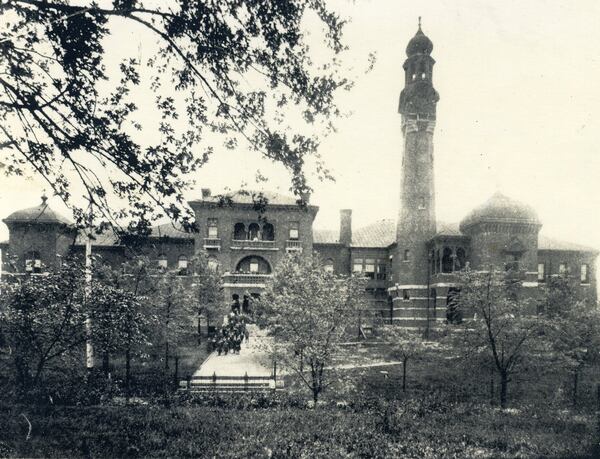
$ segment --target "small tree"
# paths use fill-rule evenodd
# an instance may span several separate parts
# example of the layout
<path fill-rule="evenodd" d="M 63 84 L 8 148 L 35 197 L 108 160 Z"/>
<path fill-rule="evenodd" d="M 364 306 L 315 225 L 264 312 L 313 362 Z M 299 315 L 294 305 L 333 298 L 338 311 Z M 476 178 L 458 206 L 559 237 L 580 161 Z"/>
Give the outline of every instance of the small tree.
<path fill-rule="evenodd" d="M 386 328 L 383 334 L 384 338 L 391 348 L 391 354 L 393 357 L 401 360 L 403 365 L 402 386 L 403 393 L 406 391 L 407 370 L 408 362 L 422 353 L 425 349 L 425 345 L 421 331 L 409 330 L 405 328 L 392 326 Z"/>
<path fill-rule="evenodd" d="M 572 401 L 573 407 L 577 407 L 578 401 L 578 388 L 581 374 L 585 367 L 600 361 L 600 312 L 596 306 L 592 306 L 581 300 L 571 307 L 560 316 L 559 320 L 552 321 L 551 331 L 552 345 L 572 375 Z"/>
<path fill-rule="evenodd" d="M 44 373 L 52 363 L 70 357 L 76 357 L 85 341 L 83 297 L 83 267 L 75 262 L 65 261 L 61 267 L 48 271 L 42 275 L 28 276 L 13 282 L 3 284 L 0 311 L 0 328 L 3 334 L 3 340 L 13 366 L 17 387 L 24 393 L 38 387 Z"/>
<path fill-rule="evenodd" d="M 219 313 L 224 312 L 224 302 L 222 284 L 222 278 L 217 268 L 209 265 L 207 257 L 202 255 L 193 260 L 194 274 L 192 286 L 195 292 L 197 308 L 197 327 L 198 343 L 201 344 L 201 316 L 204 315 L 207 323 L 207 327 L 210 327 L 211 320 L 218 317 Z"/>
<path fill-rule="evenodd" d="M 530 314 L 530 302 L 520 297 L 519 291 L 520 283 L 513 272 L 497 272 L 493 268 L 489 271 L 479 272 L 467 270 L 457 276 L 461 289 L 454 299 L 459 310 L 472 312 L 474 318 L 463 323 L 463 329 L 458 340 L 467 355 L 473 353 L 490 361 L 500 379 L 500 406 L 506 409 L 508 385 L 511 380 L 511 376 L 519 371 L 524 360 L 530 355 L 534 347 L 542 344 L 544 320 L 539 316 Z"/>
<path fill-rule="evenodd" d="M 167 272 L 162 275 L 156 277 L 156 290 L 153 303 L 158 320 L 156 334 L 164 350 L 164 368 L 166 373 L 169 369 L 171 357 L 178 352 L 178 347 L 184 342 L 185 338 L 191 336 L 194 330 L 193 322 L 198 310 L 197 298 L 191 286 L 191 281 L 189 277 L 180 275 L 176 272 Z"/>
<path fill-rule="evenodd" d="M 317 256 L 309 257 L 289 255 L 279 264 L 261 302 L 262 309 L 261 313 L 274 340 L 272 351 L 283 365 L 294 372 L 311 392 L 315 404 L 323 390 L 333 382 L 328 370 L 339 351 L 338 342 L 346 335 L 349 328 L 355 326 L 358 303 L 364 293 L 364 280 L 359 278 L 336 275 L 325 270 L 321 261 Z"/>

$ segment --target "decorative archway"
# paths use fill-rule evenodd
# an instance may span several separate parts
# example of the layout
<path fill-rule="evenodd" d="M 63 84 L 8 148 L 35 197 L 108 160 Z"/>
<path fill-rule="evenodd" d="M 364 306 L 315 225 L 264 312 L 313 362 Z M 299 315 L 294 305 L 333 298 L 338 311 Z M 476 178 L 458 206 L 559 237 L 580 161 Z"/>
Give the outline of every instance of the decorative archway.
<path fill-rule="evenodd" d="M 255 255 L 250 255 L 252 256 L 247 256 L 241 259 L 236 265 L 235 271 L 239 273 L 266 274 L 271 274 L 272 270 L 270 265 L 268 261 L 262 257 Z"/>

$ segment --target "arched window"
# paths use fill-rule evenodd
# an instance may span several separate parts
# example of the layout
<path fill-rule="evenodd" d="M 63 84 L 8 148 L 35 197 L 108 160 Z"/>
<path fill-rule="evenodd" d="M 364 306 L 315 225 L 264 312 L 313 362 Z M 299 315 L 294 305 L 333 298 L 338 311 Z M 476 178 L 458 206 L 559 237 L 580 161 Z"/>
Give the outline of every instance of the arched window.
<path fill-rule="evenodd" d="M 188 270 L 188 259 L 186 255 L 180 255 L 178 258 L 178 264 L 179 274 L 182 275 L 187 274 Z"/>
<path fill-rule="evenodd" d="M 208 257 L 207 264 L 208 269 L 213 271 L 217 271 L 219 266 L 218 261 L 216 257 L 211 255 L 211 256 Z"/>
<path fill-rule="evenodd" d="M 326 272 L 333 273 L 334 271 L 334 263 L 333 259 L 330 258 L 326 260 L 324 264 L 324 269 Z"/>
<path fill-rule="evenodd" d="M 42 270 L 41 258 L 39 252 L 35 251 L 29 251 L 25 257 L 25 271 L 32 273 L 40 273 Z"/>
<path fill-rule="evenodd" d="M 246 229 L 244 223 L 236 223 L 234 226 L 234 240 L 245 240 L 246 238 Z"/>
<path fill-rule="evenodd" d="M 259 256 L 247 256 L 238 262 L 236 268 L 236 272 L 244 273 L 263 274 L 271 274 L 271 268 L 268 262 L 263 258 Z"/>
<path fill-rule="evenodd" d="M 251 223 L 248 228 L 248 239 L 251 240 L 255 240 L 260 239 L 260 228 L 258 224 L 256 223 Z"/>
<path fill-rule="evenodd" d="M 274 227 L 273 225 L 269 223 L 265 223 L 263 226 L 262 235 L 262 239 L 268 241 L 274 241 L 275 237 L 274 231 Z"/>
<path fill-rule="evenodd" d="M 167 269 L 168 267 L 168 260 L 166 255 L 164 254 L 160 254 L 158 257 L 158 267 L 162 269 Z"/>
<path fill-rule="evenodd" d="M 453 262 L 452 251 L 449 247 L 445 247 L 443 250 L 442 263 L 442 272 L 445 273 L 451 273 L 453 270 Z"/>

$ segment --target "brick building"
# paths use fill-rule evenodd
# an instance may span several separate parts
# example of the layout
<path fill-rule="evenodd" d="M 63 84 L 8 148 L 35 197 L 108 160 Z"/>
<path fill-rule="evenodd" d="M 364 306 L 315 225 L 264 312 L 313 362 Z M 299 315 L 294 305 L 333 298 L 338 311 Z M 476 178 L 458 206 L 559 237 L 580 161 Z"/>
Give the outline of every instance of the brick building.
<path fill-rule="evenodd" d="M 299 206 L 296 198 L 269 193 L 238 192 L 215 196 L 207 189 L 203 189 L 201 198 L 188 202 L 196 216 L 197 233 L 186 233 L 169 224 L 157 226 L 140 249 L 160 266 L 184 271 L 190 259 L 202 251 L 208 255 L 210 266 L 222 272 L 227 297 L 259 296 L 280 259 L 288 252 L 300 252 L 304 257 L 318 252 L 328 269 L 340 274 L 361 273 L 368 278 L 369 313 L 401 325 L 422 327 L 430 321 L 446 321 L 449 313 L 449 299 L 458 287 L 455 273 L 469 265 L 474 269 L 517 267 L 526 273 L 521 285 L 524 293 L 533 297 L 549 276 L 568 275 L 576 278 L 581 294 L 596 302 L 595 249 L 549 239 L 539 234 L 542 225 L 533 208 L 497 193 L 467 215 L 459 223 L 447 224 L 436 221 L 433 163 L 434 157 L 433 140 L 439 96 L 433 85 L 433 44 L 420 27 L 409 43 L 404 67 L 405 86 L 400 95 L 399 110 L 404 141 L 401 167 L 400 206 L 397 221 L 384 219 L 362 228 L 352 229 L 352 210 L 341 210 L 339 231 L 313 231 L 313 222 L 319 208 L 311 204 Z M 3 220 L 9 229 L 9 240 L 0 244 L 4 268 L 25 272 L 39 272 L 70 252 L 83 251 L 85 241 L 66 220 L 51 209 L 44 198 L 40 205 L 11 214 Z M 112 263 L 118 263 L 127 258 L 129 249 L 109 234 L 94 240 L 94 251 Z M 7 261 L 15 256 L 19 261 L 9 268 Z"/>

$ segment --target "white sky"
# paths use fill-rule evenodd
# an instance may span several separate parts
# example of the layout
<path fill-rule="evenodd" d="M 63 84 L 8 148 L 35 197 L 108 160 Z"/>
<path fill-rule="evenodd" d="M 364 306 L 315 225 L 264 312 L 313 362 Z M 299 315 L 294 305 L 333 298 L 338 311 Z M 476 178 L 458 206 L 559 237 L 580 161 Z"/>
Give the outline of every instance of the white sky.
<path fill-rule="evenodd" d="M 497 190 L 534 206 L 544 224 L 542 231 L 549 236 L 600 247 L 597 215 L 600 210 L 600 159 L 597 152 L 600 141 L 600 60 L 598 50 L 600 39 L 600 2 L 584 0 L 547 1 L 539 0 L 402 2 L 397 0 L 331 0 L 332 6 L 352 21 L 346 28 L 345 41 L 351 48 L 344 59 L 358 68 L 366 67 L 368 52 L 378 53 L 374 70 L 362 75 L 351 92 L 343 94 L 338 102 L 354 115 L 337 123 L 338 132 L 324 141 L 320 152 L 336 178 L 336 183 L 313 182 L 312 203 L 321 207 L 314 226 L 321 228 L 338 228 L 340 208 L 352 208 L 355 228 L 382 218 L 397 218 L 402 140 L 397 104 L 402 85 L 406 43 L 417 31 L 417 16 L 423 16 L 423 30 L 434 42 L 434 84 L 440 95 L 435 142 L 435 165 L 438 220 L 457 221 Z M 257 168 L 270 179 L 265 188 L 286 193 L 289 187 L 288 176 L 278 167 L 241 148 L 236 152 L 221 151 L 196 175 L 197 189 L 188 197 L 197 199 L 200 187 L 210 187 L 215 191 L 252 181 Z M 0 177 L 0 218 L 19 208 L 37 205 L 43 186 L 38 180 Z M 119 51 L 129 49 L 144 51 L 153 47 L 133 30 L 116 30 Z M 7 228 L 1 224 L 0 240 L 7 237 Z M 62 209 L 56 197 L 50 205 Z"/>

